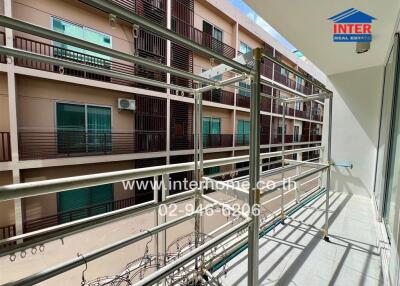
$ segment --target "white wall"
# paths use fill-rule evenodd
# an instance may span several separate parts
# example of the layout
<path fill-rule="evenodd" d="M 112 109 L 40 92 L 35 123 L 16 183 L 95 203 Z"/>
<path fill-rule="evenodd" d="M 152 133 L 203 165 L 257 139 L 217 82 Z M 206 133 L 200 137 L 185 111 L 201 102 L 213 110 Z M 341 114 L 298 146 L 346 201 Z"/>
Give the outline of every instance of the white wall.
<path fill-rule="evenodd" d="M 364 69 L 332 75 L 328 79 L 327 87 L 334 92 L 333 107 L 332 155 L 332 161 L 338 163 L 344 161 L 352 162 L 354 166 L 353 169 L 334 167 L 332 169 L 332 189 L 336 191 L 342 191 L 365 196 L 371 196 L 374 186 L 374 180 L 377 148 L 378 144 L 379 122 L 384 66 L 377 66 Z M 324 141 L 327 137 L 327 124 L 324 124 Z M 328 108 L 325 108 L 325 112 L 324 120 L 328 119 L 327 112 Z"/>

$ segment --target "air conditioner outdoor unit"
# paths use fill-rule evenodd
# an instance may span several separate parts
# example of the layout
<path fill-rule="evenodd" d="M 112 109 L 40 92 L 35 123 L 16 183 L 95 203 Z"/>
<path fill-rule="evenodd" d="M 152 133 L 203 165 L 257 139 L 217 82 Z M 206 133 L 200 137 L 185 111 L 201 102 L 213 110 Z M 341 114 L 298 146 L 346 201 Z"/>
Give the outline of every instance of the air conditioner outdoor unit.
<path fill-rule="evenodd" d="M 136 101 L 132 99 L 119 98 L 118 101 L 118 109 L 121 110 L 130 110 L 135 111 L 136 109 Z"/>

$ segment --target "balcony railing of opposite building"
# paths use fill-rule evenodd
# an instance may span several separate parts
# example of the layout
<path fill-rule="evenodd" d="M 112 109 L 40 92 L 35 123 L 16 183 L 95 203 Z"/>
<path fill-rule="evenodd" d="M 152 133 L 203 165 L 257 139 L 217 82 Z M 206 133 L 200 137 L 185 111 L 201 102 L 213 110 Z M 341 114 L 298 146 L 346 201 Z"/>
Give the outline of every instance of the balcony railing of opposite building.
<path fill-rule="evenodd" d="M 211 148 L 228 147 L 232 147 L 233 141 L 233 135 L 231 134 L 204 134 L 203 137 L 203 147 L 206 148 Z"/>
<path fill-rule="evenodd" d="M 83 208 L 75 209 L 70 211 L 62 212 L 52 215 L 36 219 L 26 220 L 23 225 L 24 233 L 34 231 L 64 223 L 70 222 L 75 220 L 100 214 L 124 208 L 129 207 L 135 204 L 136 197 L 132 197 L 130 198 L 108 202 L 94 205 Z"/>
<path fill-rule="evenodd" d="M 12 161 L 11 160 L 11 150 L 10 133 L 8 132 L 0 132 L 0 162 Z"/>
<path fill-rule="evenodd" d="M 126 63 L 106 59 L 59 47 L 42 42 L 18 36 L 14 38 L 16 48 L 43 55 L 62 59 L 99 68 L 107 69 L 129 74 L 133 74 L 159 81 L 165 81 L 166 77 L 165 73 Z M 107 76 L 100 75 L 62 67 L 61 66 L 49 64 L 32 60 L 15 58 L 15 65 L 51 72 L 52 72 L 94 80 L 102 81 L 131 86 L 135 86 L 135 83 L 118 79 L 111 78 Z"/>
<path fill-rule="evenodd" d="M 234 105 L 234 93 L 229 91 L 218 89 L 220 90 L 213 90 L 203 93 L 203 99 L 205 100 L 223 104 L 230 105 Z"/>
<path fill-rule="evenodd" d="M 166 0 L 111 0 L 116 4 L 141 16 L 156 23 L 161 25 L 166 26 Z"/>
<path fill-rule="evenodd" d="M 172 17 L 172 30 L 180 35 L 185 37 L 197 43 L 214 51 L 222 54 L 227 57 L 232 58 L 236 57 L 236 52 L 234 48 L 213 37 L 212 35 L 204 32 L 175 17 Z"/>
<path fill-rule="evenodd" d="M 203 134 L 203 148 L 214 148 L 233 147 L 233 134 Z M 171 150 L 188 150 L 194 148 L 194 134 L 188 135 L 175 135 L 171 134 Z"/>
<path fill-rule="evenodd" d="M 123 132 L 100 132 L 70 131 L 48 132 L 21 131 L 19 134 L 19 141 L 20 157 L 23 160 L 40 159 L 72 157 L 100 155 L 123 154 L 150 152 L 165 151 L 166 147 L 166 131 L 140 131 L 121 133 Z"/>
<path fill-rule="evenodd" d="M 0 226 L 0 240 L 6 239 L 12 237 L 16 235 L 16 228 L 15 224 L 11 224 L 13 225 Z M 10 246 L 8 245 L 13 244 L 15 243 L 10 243 L 10 244 L 6 244 L 0 245 L 0 248 Z"/>
<path fill-rule="evenodd" d="M 294 80 L 290 78 L 287 76 L 281 74 L 279 70 L 275 69 L 274 78 L 274 80 L 290 88 L 302 93 L 306 95 L 308 95 L 312 94 L 312 87 L 303 85 L 298 83 Z"/>
<path fill-rule="evenodd" d="M 236 100 L 236 104 L 237 106 L 246 108 L 250 108 L 250 96 L 246 96 L 238 94 L 237 93 Z"/>
<path fill-rule="evenodd" d="M 0 45 L 3 45 L 4 47 L 5 43 L 5 32 L 0 31 Z M 0 63 L 6 63 L 6 56 L 4 55 L 0 55 Z"/>
<path fill-rule="evenodd" d="M 278 144 L 282 143 L 282 134 L 272 134 L 271 143 L 272 144 Z M 285 137 L 285 143 L 292 143 L 294 141 L 293 134 L 286 134 Z"/>

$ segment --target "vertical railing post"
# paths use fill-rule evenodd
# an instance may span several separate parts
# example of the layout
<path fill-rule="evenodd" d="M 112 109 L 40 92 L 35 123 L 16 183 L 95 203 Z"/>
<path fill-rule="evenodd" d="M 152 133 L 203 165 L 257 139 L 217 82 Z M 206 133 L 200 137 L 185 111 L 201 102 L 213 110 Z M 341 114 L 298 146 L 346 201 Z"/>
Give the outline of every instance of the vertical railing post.
<path fill-rule="evenodd" d="M 333 94 L 330 94 L 329 101 L 328 128 L 327 153 L 327 162 L 329 166 L 327 170 L 326 179 L 326 196 L 325 217 L 325 223 L 323 233 L 324 233 L 324 237 L 323 237 L 325 241 L 329 241 L 329 231 L 328 233 L 329 225 L 329 210 L 330 204 L 329 200 L 330 196 L 331 180 L 331 167 L 332 163 L 331 152 L 331 144 L 332 138 L 331 140 L 332 132 L 332 118 L 333 98 Z"/>
<path fill-rule="evenodd" d="M 261 53 L 260 47 L 253 50 L 253 56 L 255 64 L 255 72 L 252 81 L 252 90 L 250 114 L 251 120 L 251 127 L 249 167 L 249 177 L 250 181 L 249 192 L 249 204 L 250 216 L 252 220 L 249 225 L 248 236 L 248 243 L 249 247 L 248 254 L 248 285 L 258 285 L 258 275 L 259 271 L 258 267 L 259 261 L 259 221 L 260 199 L 260 189 L 258 188 L 258 184 L 260 176 L 260 167 L 259 169 L 260 161 L 260 75 Z"/>
<path fill-rule="evenodd" d="M 281 177 L 282 181 L 281 196 L 281 209 L 280 213 L 281 223 L 284 224 L 285 215 L 284 212 L 284 201 L 285 181 L 285 173 L 283 167 L 284 169 L 285 163 L 285 158 L 284 154 L 285 149 L 286 127 L 285 123 L 286 117 L 287 103 L 284 99 L 283 103 L 282 124 L 282 131 L 281 154 L 282 159 L 281 164 L 282 168 Z"/>

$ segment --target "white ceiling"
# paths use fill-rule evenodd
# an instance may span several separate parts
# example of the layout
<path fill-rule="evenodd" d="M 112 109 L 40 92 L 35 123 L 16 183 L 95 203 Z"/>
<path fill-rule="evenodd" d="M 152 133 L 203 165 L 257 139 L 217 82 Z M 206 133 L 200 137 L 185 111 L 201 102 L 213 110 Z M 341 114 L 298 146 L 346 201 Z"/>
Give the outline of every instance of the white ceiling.
<path fill-rule="evenodd" d="M 394 0 L 317 0 L 245 0 L 247 4 L 251 6 L 255 12 L 263 18 L 289 41 L 326 74 L 330 75 L 384 64 L 390 41 L 395 30 L 400 9 L 400 0 Z M 333 25 L 328 18 L 350 8 L 357 9 L 376 18 L 372 25 L 373 40 L 369 52 L 362 54 L 355 54 L 355 43 L 336 43 L 332 41 Z"/>

